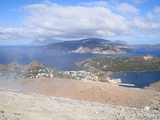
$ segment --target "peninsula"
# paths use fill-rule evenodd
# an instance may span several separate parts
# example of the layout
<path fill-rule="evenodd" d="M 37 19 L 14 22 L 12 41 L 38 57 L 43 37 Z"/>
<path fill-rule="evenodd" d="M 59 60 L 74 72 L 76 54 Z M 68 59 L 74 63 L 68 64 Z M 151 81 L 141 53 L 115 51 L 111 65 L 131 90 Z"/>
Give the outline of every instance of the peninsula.
<path fill-rule="evenodd" d="M 146 55 L 131 57 L 114 57 L 96 58 L 90 59 L 83 61 L 75 63 L 77 66 L 90 68 L 91 69 L 103 71 L 108 72 L 136 72 L 153 71 L 160 71 L 160 59 L 154 56 L 148 54 Z"/>

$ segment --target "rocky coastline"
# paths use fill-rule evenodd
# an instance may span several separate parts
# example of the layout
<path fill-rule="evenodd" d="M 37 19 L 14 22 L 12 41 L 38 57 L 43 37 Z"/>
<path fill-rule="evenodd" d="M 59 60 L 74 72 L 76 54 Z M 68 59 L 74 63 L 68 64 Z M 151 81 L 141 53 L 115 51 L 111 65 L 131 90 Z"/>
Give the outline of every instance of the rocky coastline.
<path fill-rule="evenodd" d="M 109 76 L 110 76 L 111 72 L 107 72 L 93 71 L 62 71 L 56 72 L 52 69 L 48 67 L 47 67 L 36 61 L 35 61 L 26 65 L 22 65 L 14 62 L 4 65 L 1 64 L 0 67 L 0 78 L 1 80 L 12 79 L 25 79 L 30 78 L 28 79 L 39 78 L 61 78 L 65 79 L 82 80 L 99 81 L 103 82 L 107 82 L 115 84 L 120 84 L 121 82 L 121 80 L 119 79 L 113 79 L 111 80 Z"/>
<path fill-rule="evenodd" d="M 87 53 L 102 54 L 120 54 L 127 53 L 126 50 L 120 48 L 116 48 L 112 49 L 114 48 L 109 48 L 105 50 L 105 49 L 98 47 L 92 48 L 80 46 L 80 47 L 75 50 L 71 51 L 74 53 Z"/>
<path fill-rule="evenodd" d="M 126 86 L 134 86 L 134 84 L 126 84 L 122 83 L 121 79 L 120 78 L 114 79 L 112 79 L 111 80 L 110 75 L 114 73 L 114 72 L 107 71 L 103 71 L 95 68 L 91 66 L 90 67 L 88 70 L 84 71 L 55 71 L 52 69 L 43 65 L 37 61 L 34 61 L 26 65 L 22 65 L 14 62 L 4 65 L 5 64 L 0 64 L 0 80 L 15 79 L 22 79 L 45 78 L 56 78 L 65 79 L 80 80 L 85 81 L 83 80 L 92 81 L 109 83 L 117 85 Z M 147 59 L 149 59 L 150 55 L 148 58 L 148 56 L 144 58 Z"/>
<path fill-rule="evenodd" d="M 35 78 L 41 78 L 45 77 L 52 78 L 53 76 L 53 71 L 52 69 L 47 67 L 43 65 L 39 62 L 38 61 L 34 61 L 26 65 L 22 65 L 15 62 L 10 63 L 5 65 L 4 64 L 0 64 L 0 79 L 4 80 L 5 79 L 21 79 L 32 78 L 30 79 Z"/>

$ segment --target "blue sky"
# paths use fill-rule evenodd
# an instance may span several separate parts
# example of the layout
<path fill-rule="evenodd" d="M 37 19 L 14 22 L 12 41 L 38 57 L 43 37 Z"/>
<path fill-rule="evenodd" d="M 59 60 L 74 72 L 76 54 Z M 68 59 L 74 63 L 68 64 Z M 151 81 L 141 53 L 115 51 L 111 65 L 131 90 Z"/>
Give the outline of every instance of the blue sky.
<path fill-rule="evenodd" d="M 36 39 L 42 40 L 48 38 L 53 38 L 67 40 L 74 40 L 91 37 L 96 37 L 103 38 L 111 40 L 122 40 L 126 41 L 131 44 L 160 44 L 160 0 L 75 0 L 37 0 L 1 0 L 0 3 L 1 14 L 0 15 L 0 45 L 20 45 L 27 44 L 32 41 Z"/>

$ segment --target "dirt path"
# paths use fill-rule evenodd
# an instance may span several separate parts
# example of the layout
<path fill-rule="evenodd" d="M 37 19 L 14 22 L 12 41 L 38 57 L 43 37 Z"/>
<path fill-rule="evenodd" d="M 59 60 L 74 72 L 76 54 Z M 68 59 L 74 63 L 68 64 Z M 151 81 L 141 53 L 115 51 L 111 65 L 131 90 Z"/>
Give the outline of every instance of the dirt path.
<path fill-rule="evenodd" d="M 157 109 L 158 106 L 160 106 L 160 93 L 148 90 L 136 89 L 129 88 L 119 87 L 118 86 L 105 83 L 88 81 L 83 81 L 69 80 L 50 78 L 51 79 L 44 78 L 46 79 L 33 79 L 17 80 L 1 82 L 0 87 L 12 89 L 15 89 L 27 92 L 34 92 L 49 96 L 61 97 L 68 98 L 76 100 L 80 100 L 93 102 L 97 102 L 105 104 L 109 104 L 113 105 L 124 106 L 137 107 L 141 108 L 145 106 L 149 106 L 151 110 L 152 108 Z"/>

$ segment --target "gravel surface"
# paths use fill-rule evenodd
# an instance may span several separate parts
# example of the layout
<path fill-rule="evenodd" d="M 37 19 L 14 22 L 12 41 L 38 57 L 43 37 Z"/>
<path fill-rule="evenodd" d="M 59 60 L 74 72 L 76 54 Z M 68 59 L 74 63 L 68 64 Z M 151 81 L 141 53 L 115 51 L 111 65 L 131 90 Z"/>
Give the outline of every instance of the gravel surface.
<path fill-rule="evenodd" d="M 80 100 L 94 102 L 99 102 L 99 103 L 115 105 L 122 106 L 127 106 L 131 107 L 142 108 L 148 105 L 150 109 L 158 109 L 156 108 L 160 106 L 160 92 L 155 92 L 155 91 L 139 89 L 122 87 L 115 85 L 111 85 L 113 84 L 99 82 L 89 81 L 70 80 L 51 78 L 44 78 L 42 79 L 30 79 L 18 80 L 6 81 L 0 82 L 0 87 L 3 88 L 1 87 L 8 89 L 14 89 L 27 92 L 33 92 L 41 94 L 48 96 L 63 97 L 72 99 L 76 100 Z"/>
<path fill-rule="evenodd" d="M 55 120 L 53 119 L 60 120 L 160 120 L 160 112 L 155 110 L 140 109 L 138 108 L 129 107 L 115 106 L 111 105 L 92 102 L 88 102 L 75 100 L 71 100 L 66 98 L 62 98 L 49 96 L 44 96 L 39 94 L 33 93 L 22 92 L 10 90 L 1 89 L 0 92 L 0 120 Z"/>
<path fill-rule="evenodd" d="M 156 82 L 147 87 L 143 88 L 147 90 L 151 90 L 155 91 L 160 92 L 160 81 Z"/>
<path fill-rule="evenodd" d="M 0 81 L 0 120 L 55 120 L 53 119 L 60 120 L 160 120 L 160 92 L 149 89 L 143 90 L 144 89 L 127 88 L 114 85 L 107 83 L 88 81 L 69 80 L 52 78 L 45 78 L 41 79 L 32 79 Z"/>

